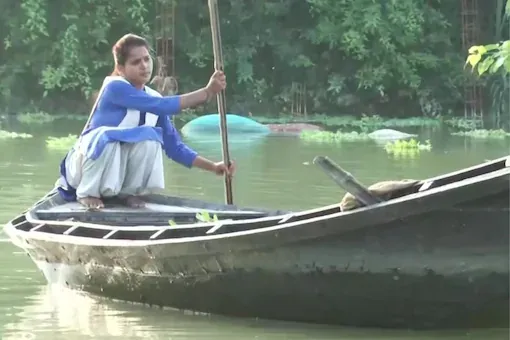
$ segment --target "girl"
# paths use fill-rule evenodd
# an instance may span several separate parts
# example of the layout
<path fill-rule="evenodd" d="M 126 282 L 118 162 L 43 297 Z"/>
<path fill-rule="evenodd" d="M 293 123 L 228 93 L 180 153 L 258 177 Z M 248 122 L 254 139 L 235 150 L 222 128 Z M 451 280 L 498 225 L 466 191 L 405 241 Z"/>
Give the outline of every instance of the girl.
<path fill-rule="evenodd" d="M 213 162 L 200 156 L 193 150 L 182 142 L 178 132 L 171 123 L 171 116 L 178 113 L 183 109 L 193 107 L 207 102 L 226 87 L 226 79 L 223 72 L 215 71 L 206 87 L 186 94 L 164 97 L 154 90 L 146 86 L 151 77 L 153 66 L 147 41 L 141 37 L 131 34 L 126 34 L 114 45 L 112 50 L 115 63 L 115 69 L 111 76 L 105 78 L 96 100 L 96 105 L 77 143 L 68 153 L 61 163 L 60 169 L 59 192 L 63 198 L 69 201 L 76 200 L 89 209 L 99 209 L 104 207 L 102 197 L 119 196 L 129 207 L 144 207 L 144 202 L 140 196 L 164 189 L 163 152 L 171 159 L 189 168 L 196 167 L 221 175 L 232 175 L 234 171 L 233 163 L 229 168 L 222 162 Z"/>

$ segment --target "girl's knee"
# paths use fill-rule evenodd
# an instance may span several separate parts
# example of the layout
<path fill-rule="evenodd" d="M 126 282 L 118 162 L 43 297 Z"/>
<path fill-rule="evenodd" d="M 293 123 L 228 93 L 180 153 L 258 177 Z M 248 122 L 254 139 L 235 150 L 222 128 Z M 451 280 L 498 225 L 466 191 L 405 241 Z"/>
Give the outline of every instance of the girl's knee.
<path fill-rule="evenodd" d="M 147 153 L 151 154 L 158 151 L 158 149 L 161 149 L 161 146 L 159 142 L 150 140 L 146 140 L 148 141 L 142 141 L 138 143 L 135 144 L 134 147 L 135 150 L 143 152 L 143 154 L 147 154 Z"/>

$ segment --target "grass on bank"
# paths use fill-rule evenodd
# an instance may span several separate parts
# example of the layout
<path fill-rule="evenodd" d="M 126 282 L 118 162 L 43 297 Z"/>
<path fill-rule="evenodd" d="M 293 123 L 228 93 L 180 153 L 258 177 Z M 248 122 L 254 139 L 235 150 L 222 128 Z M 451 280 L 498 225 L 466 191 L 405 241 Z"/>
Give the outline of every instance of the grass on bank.
<path fill-rule="evenodd" d="M 378 115 L 363 115 L 359 117 L 351 115 L 333 116 L 329 116 L 325 114 L 311 114 L 306 117 L 300 116 L 281 115 L 272 117 L 268 116 L 254 116 L 250 118 L 262 124 L 273 124 L 302 123 L 315 124 L 330 128 L 335 127 L 339 129 L 353 128 L 362 132 L 357 136 L 353 135 L 349 136 L 344 133 L 340 135 L 305 136 L 304 139 L 320 139 L 324 142 L 328 140 L 333 141 L 353 139 L 357 140 L 365 138 L 364 133 L 373 131 L 377 129 L 386 128 L 427 127 L 435 127 L 446 126 L 455 130 L 451 135 L 456 135 L 477 138 L 505 138 L 509 134 L 502 130 L 492 130 L 480 129 L 476 121 L 459 117 L 439 117 L 435 118 L 423 117 L 393 118 L 384 118 Z M 17 115 L 18 121 L 27 124 L 48 124 L 57 119 L 68 119 L 87 121 L 88 115 L 51 115 L 45 112 L 38 111 L 34 113 L 25 113 Z M 195 110 L 187 109 L 173 117 L 174 121 L 183 124 L 188 122 L 200 116 Z"/>
<path fill-rule="evenodd" d="M 510 133 L 507 132 L 501 129 L 494 130 L 480 129 L 476 129 L 474 130 L 454 132 L 451 135 L 468 137 L 482 139 L 504 139 L 508 137 L 510 137 Z"/>
<path fill-rule="evenodd" d="M 36 112 L 30 113 L 23 113 L 16 115 L 16 118 L 20 123 L 33 125 L 36 124 L 45 124 L 52 123 L 56 118 L 56 116 L 51 115 L 48 113 L 40 111 Z"/>
<path fill-rule="evenodd" d="M 325 126 L 352 127 L 374 127 L 378 128 L 387 127 L 409 127 L 432 126 L 439 126 L 441 122 L 437 119 L 423 117 L 393 118 L 386 119 L 376 115 L 370 116 L 364 115 L 360 118 L 351 115 L 335 116 L 330 116 L 323 114 L 314 114 L 306 117 L 286 116 L 271 117 L 269 116 L 253 116 L 252 119 L 262 124 L 308 123 L 313 124 L 319 124 Z M 40 111 L 32 113 L 24 113 L 16 115 L 17 120 L 26 124 L 45 124 L 50 123 L 57 119 L 70 119 L 85 120 L 89 117 L 85 115 L 51 115 L 45 112 Z M 201 116 L 193 110 L 188 109 L 175 116 L 175 120 L 185 123 Z"/>
<path fill-rule="evenodd" d="M 259 117 L 255 116 L 251 118 L 263 124 L 275 124 L 298 123 L 303 123 L 316 124 L 328 127 L 337 127 L 342 128 L 349 127 L 365 129 L 366 128 L 374 129 L 396 127 L 408 127 L 441 126 L 441 120 L 432 118 L 422 117 L 394 118 L 384 118 L 378 115 L 371 115 L 373 116 L 363 115 L 361 118 L 350 115 L 336 116 L 330 116 L 323 114 L 313 114 L 306 117 L 302 116 L 297 117 L 293 116 L 267 117 Z"/>

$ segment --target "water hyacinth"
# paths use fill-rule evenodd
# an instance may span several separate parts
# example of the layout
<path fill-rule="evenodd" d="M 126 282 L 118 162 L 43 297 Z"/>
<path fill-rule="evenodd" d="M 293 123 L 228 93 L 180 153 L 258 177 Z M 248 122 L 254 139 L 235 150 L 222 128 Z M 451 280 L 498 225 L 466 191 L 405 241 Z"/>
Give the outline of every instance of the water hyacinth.
<path fill-rule="evenodd" d="M 44 124 L 53 122 L 55 120 L 55 116 L 53 116 L 45 112 L 39 111 L 40 112 L 30 113 L 23 113 L 16 116 L 17 120 L 22 123 L 27 124 Z"/>
<path fill-rule="evenodd" d="M 502 129 L 494 130 L 480 129 L 476 129 L 476 130 L 456 132 L 452 133 L 452 135 L 483 139 L 504 139 L 508 137 L 510 137 L 510 133 L 507 132 Z"/>
<path fill-rule="evenodd" d="M 69 150 L 76 142 L 78 137 L 75 135 L 69 134 L 68 136 L 64 137 L 51 137 L 51 136 L 46 139 L 46 144 L 49 149 L 58 150 Z"/>
<path fill-rule="evenodd" d="M 33 136 L 29 134 L 25 133 L 21 133 L 5 131 L 6 130 L 0 130 L 0 140 L 13 139 L 23 139 L 32 138 Z"/>
<path fill-rule="evenodd" d="M 316 124 L 331 127 L 352 127 L 364 129 L 367 128 L 373 129 L 387 127 L 412 127 L 435 126 L 441 126 L 441 119 L 424 117 L 392 118 L 384 118 L 378 115 L 370 115 L 362 114 L 361 117 L 350 115 L 342 115 L 334 116 L 323 114 L 312 114 L 305 116 L 295 116 L 283 114 L 277 117 L 255 116 L 250 117 L 260 123 L 264 124 L 275 123 L 279 123 L 283 124 L 288 123 L 303 123 Z"/>
<path fill-rule="evenodd" d="M 360 133 L 355 131 L 349 132 L 345 132 L 339 131 L 335 132 L 323 131 L 304 131 L 300 134 L 300 138 L 306 141 L 322 143 L 335 143 L 345 141 L 353 141 L 372 140 L 367 133 Z"/>
<path fill-rule="evenodd" d="M 385 149 L 387 153 L 398 158 L 405 158 L 403 157 L 413 158 L 419 155 L 421 151 L 430 151 L 432 148 L 432 146 L 429 139 L 423 144 L 418 141 L 414 139 L 408 140 L 398 140 L 393 142 L 389 142 L 385 145 Z"/>
<path fill-rule="evenodd" d="M 219 220 L 218 216 L 215 214 L 211 215 L 208 211 L 200 211 L 195 214 L 196 222 L 198 223 L 203 222 L 207 223 L 208 222 L 218 222 Z M 176 226 L 179 224 L 178 223 L 171 219 L 168 222 L 170 226 Z"/>

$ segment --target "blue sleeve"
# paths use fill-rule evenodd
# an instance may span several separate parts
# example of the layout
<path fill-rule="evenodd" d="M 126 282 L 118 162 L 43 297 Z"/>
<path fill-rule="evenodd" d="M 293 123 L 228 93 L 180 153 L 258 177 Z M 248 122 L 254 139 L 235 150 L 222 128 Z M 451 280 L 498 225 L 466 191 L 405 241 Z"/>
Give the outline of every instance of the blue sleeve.
<path fill-rule="evenodd" d="M 180 97 L 176 96 L 156 97 L 136 88 L 129 84 L 119 80 L 115 80 L 106 85 L 103 95 L 103 98 L 116 105 L 130 109 L 134 109 L 143 112 L 150 112 L 160 116 L 177 114 L 180 110 Z"/>
<path fill-rule="evenodd" d="M 178 132 L 170 121 L 170 119 L 167 115 L 166 117 L 162 117 L 158 120 L 160 124 L 163 129 L 163 148 L 167 156 L 171 159 L 180 164 L 189 168 L 191 168 L 194 161 L 198 154 L 197 152 L 182 142 L 181 138 Z"/>

